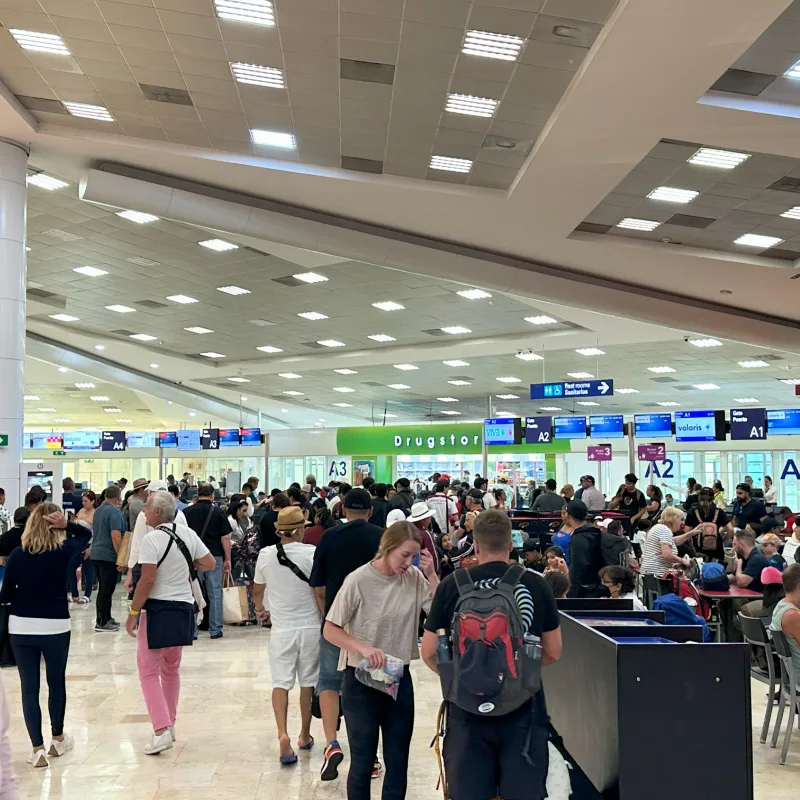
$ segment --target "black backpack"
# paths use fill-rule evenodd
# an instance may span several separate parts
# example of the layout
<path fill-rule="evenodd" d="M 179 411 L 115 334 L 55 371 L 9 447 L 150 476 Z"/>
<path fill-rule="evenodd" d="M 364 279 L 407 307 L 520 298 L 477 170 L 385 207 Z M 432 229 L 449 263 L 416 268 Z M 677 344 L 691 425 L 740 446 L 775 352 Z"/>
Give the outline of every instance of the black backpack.
<path fill-rule="evenodd" d="M 627 568 L 632 549 L 631 543 L 627 536 L 617 535 L 602 529 L 601 534 L 601 554 L 605 565 L 610 566 L 626 566 Z"/>

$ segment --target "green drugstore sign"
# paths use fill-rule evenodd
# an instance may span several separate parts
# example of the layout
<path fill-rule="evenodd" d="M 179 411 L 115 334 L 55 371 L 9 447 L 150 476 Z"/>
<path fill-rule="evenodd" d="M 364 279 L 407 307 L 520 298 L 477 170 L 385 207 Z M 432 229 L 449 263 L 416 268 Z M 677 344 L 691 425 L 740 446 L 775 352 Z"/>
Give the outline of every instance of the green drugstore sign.
<path fill-rule="evenodd" d="M 481 454 L 483 427 L 480 423 L 440 424 L 413 426 L 388 426 L 337 428 L 337 450 L 339 455 L 355 455 L 374 454 L 378 455 L 437 454 Z M 560 440 L 547 445 L 489 446 L 489 453 L 523 453 L 570 452 L 570 441 Z"/>

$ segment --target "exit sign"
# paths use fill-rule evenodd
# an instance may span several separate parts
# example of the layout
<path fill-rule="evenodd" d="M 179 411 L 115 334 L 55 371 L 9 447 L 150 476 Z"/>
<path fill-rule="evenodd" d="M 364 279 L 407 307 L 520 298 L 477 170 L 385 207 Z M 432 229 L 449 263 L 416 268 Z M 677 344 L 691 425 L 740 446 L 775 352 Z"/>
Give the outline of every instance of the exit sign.
<path fill-rule="evenodd" d="M 63 450 L 56 450 L 52 452 L 54 456 L 66 456 L 67 452 Z"/>
<path fill-rule="evenodd" d="M 7 447 L 9 444 L 9 435 L 7 434 L 0 434 L 0 447 Z"/>

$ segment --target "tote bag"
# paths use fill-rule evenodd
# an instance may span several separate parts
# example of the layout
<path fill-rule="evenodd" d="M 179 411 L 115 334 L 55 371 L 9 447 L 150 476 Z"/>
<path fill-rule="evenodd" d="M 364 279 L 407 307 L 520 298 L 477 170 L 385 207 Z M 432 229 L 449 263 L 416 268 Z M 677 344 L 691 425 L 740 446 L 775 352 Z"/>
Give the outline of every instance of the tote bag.
<path fill-rule="evenodd" d="M 227 572 L 223 574 L 222 602 L 223 600 L 223 620 L 224 624 L 240 624 L 249 620 L 249 610 L 247 592 L 246 586 L 240 586 L 235 584 L 231 574 Z"/>

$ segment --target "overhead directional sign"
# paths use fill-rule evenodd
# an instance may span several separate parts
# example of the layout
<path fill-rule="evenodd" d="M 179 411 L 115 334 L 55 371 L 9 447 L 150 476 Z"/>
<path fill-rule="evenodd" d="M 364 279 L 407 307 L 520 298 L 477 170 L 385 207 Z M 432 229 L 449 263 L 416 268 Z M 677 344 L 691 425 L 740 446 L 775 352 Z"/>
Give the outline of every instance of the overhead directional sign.
<path fill-rule="evenodd" d="M 557 398 L 572 398 L 606 396 L 612 396 L 614 392 L 614 383 L 612 379 L 596 379 L 594 380 L 572 381 L 551 383 L 531 384 L 530 389 L 530 396 L 532 400 L 537 400 Z"/>
<path fill-rule="evenodd" d="M 8 434 L 0 434 L 0 447 L 7 447 L 9 443 L 9 438 Z"/>
<path fill-rule="evenodd" d="M 765 440 L 767 436 L 767 408 L 750 408 L 748 409 L 731 409 L 730 414 L 730 440 Z"/>

